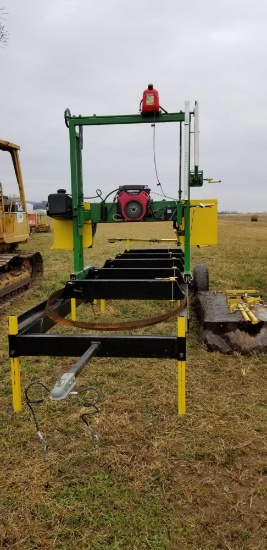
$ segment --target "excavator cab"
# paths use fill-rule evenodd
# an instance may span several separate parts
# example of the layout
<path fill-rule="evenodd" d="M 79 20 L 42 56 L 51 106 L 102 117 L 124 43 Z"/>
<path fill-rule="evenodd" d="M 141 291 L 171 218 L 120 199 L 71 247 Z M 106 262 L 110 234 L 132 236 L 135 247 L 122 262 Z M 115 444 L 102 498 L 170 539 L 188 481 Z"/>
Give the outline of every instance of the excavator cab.
<path fill-rule="evenodd" d="M 23 181 L 19 157 L 19 153 L 20 147 L 7 141 L 0 140 L 0 151 L 6 152 L 10 153 L 13 164 L 18 190 L 18 196 L 9 195 L 4 187 L 3 183 L 0 183 L 0 298 L 20 289 L 28 288 L 34 282 L 42 277 L 43 271 L 43 262 L 40 253 L 29 253 L 24 250 L 20 252 L 17 248 L 20 243 L 26 243 L 30 235 Z"/>
<path fill-rule="evenodd" d="M 0 185 L 0 254 L 3 250 L 7 251 L 13 248 L 14 250 L 14 245 L 27 241 L 30 232 L 27 218 L 25 194 L 19 158 L 19 153 L 20 147 L 7 141 L 0 140 L 0 150 L 3 151 L 9 152 L 11 156 L 14 168 L 19 194 L 16 198 L 3 193 L 5 188 L 1 182 Z"/>

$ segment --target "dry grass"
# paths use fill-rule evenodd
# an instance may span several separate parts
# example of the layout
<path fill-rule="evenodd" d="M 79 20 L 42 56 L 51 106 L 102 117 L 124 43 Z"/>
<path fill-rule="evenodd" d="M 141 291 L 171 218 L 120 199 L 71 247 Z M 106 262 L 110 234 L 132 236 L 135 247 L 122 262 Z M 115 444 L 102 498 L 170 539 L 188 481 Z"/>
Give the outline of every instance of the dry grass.
<path fill-rule="evenodd" d="M 25 295 L 2 313 L 1 336 L 1 454 L 2 458 L 0 507 L 1 511 L 0 548 L 31 549 L 75 549 L 166 550 L 267 549 L 267 450 L 266 446 L 267 404 L 267 357 L 258 355 L 243 357 L 237 354 L 231 357 L 206 352 L 200 340 L 197 324 L 193 316 L 188 341 L 187 385 L 187 415 L 181 419 L 176 416 L 176 363 L 170 360 L 94 359 L 78 381 L 81 388 L 89 384 L 102 388 L 101 412 L 92 422 L 100 438 L 100 448 L 96 452 L 92 450 L 89 434 L 78 415 L 84 410 L 80 398 L 72 398 L 56 404 L 47 401 L 37 409 L 40 427 L 50 446 L 48 462 L 44 463 L 31 418 L 25 405 L 21 414 L 12 417 L 5 412 L 11 400 L 9 361 L 7 353 L 7 314 L 22 312 L 38 302 L 64 283 L 72 269 L 72 256 L 68 253 L 50 251 L 51 237 L 48 233 L 33 236 L 30 246 L 32 250 L 39 249 L 44 257 L 46 276 L 41 288 Z M 267 299 L 266 262 L 267 216 L 259 215 L 258 224 L 252 224 L 249 216 L 219 216 L 219 247 L 194 250 L 193 263 L 207 262 L 210 268 L 211 286 L 218 289 L 237 287 L 257 287 Z M 107 238 L 113 236 L 172 237 L 171 223 L 159 224 L 122 224 L 99 227 L 93 249 L 86 252 L 87 262 L 101 266 L 106 259 L 125 249 L 123 243 L 108 244 Z M 22 359 L 22 382 L 24 387 L 38 378 L 51 387 L 55 379 L 56 359 L 40 358 Z M 131 314 L 141 317 L 154 311 L 159 312 L 162 304 L 147 304 L 130 305 Z M 175 334 L 175 320 L 152 328 L 154 333 Z M 119 303 L 108 303 L 111 315 L 117 312 Z M 127 303 L 121 303 L 122 311 L 128 312 Z"/>

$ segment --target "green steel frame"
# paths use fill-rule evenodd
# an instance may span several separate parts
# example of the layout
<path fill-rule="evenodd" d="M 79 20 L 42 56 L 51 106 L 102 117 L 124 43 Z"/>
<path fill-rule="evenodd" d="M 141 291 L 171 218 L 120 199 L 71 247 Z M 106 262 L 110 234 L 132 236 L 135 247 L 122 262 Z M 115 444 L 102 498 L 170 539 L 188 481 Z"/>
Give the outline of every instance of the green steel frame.
<path fill-rule="evenodd" d="M 87 275 L 89 267 L 84 267 L 83 242 L 82 232 L 85 220 L 89 219 L 94 223 L 102 222 L 100 208 L 101 204 L 91 204 L 91 211 L 84 210 L 82 163 L 83 133 L 83 126 L 115 125 L 132 124 L 152 124 L 156 123 L 185 122 L 185 112 L 181 111 L 177 113 L 161 113 L 155 116 L 144 116 L 140 114 L 130 115 L 108 116 L 72 116 L 68 110 L 65 113 L 65 119 L 66 123 L 69 128 L 72 200 L 73 231 L 74 249 L 74 272 L 73 276 L 79 279 L 83 279 Z M 184 246 L 185 266 L 184 273 L 185 277 L 190 277 L 190 185 L 192 180 L 192 186 L 202 185 L 203 180 L 203 176 L 201 172 L 193 173 L 193 177 L 190 171 L 190 125 L 191 117 L 194 113 L 190 111 L 187 123 L 189 127 L 188 150 L 188 191 L 186 200 L 169 201 L 167 204 L 174 209 L 174 214 L 172 218 L 179 226 L 184 219 L 184 229 L 183 233 L 185 238 Z M 110 222 L 114 221 L 112 217 L 115 211 L 115 205 L 111 203 L 107 204 L 109 214 L 105 222 Z M 165 201 L 159 201 L 154 203 L 154 208 L 159 210 L 167 206 Z M 152 217 L 150 221 L 159 221 L 159 219 Z"/>
<path fill-rule="evenodd" d="M 188 101 L 184 112 L 145 116 L 139 115 L 76 117 L 65 111 L 65 121 L 69 129 L 71 176 L 72 214 L 66 218 L 72 217 L 74 250 L 74 272 L 64 290 L 67 296 L 59 296 L 52 307 L 54 312 L 63 318 L 72 311 L 72 299 L 75 298 L 75 309 L 84 299 L 101 298 L 130 299 L 153 299 L 180 300 L 185 295 L 180 286 L 190 281 L 190 186 L 201 186 L 203 182 L 203 173 L 198 171 L 198 162 L 194 162 L 194 173 L 190 172 L 190 127 L 191 117 L 196 113 L 189 112 Z M 141 250 L 141 256 L 136 252 L 129 255 L 125 253 L 114 259 L 111 266 L 108 260 L 101 269 L 90 266 L 84 267 L 83 240 L 83 228 L 86 221 L 111 223 L 116 209 L 115 203 L 106 204 L 107 214 L 104 218 L 101 212 L 101 204 L 91 204 L 91 210 L 85 210 L 84 203 L 82 165 L 83 126 L 133 124 L 141 123 L 153 124 L 157 123 L 172 122 L 184 123 L 188 149 L 185 148 L 185 183 L 183 200 L 179 189 L 178 200 L 153 202 L 153 215 L 144 221 L 163 221 L 167 219 L 159 213 L 169 207 L 171 213 L 167 220 L 174 220 L 179 227 L 184 221 L 184 229 L 179 232 L 184 238 L 184 251 L 179 249 L 160 251 L 160 257 L 150 249 L 147 259 L 147 251 Z M 14 412 L 18 412 L 22 409 L 19 357 L 40 355 L 80 357 L 70 370 L 61 377 L 61 382 L 55 386 L 50 395 L 50 399 L 63 398 L 69 393 L 56 393 L 61 385 L 70 384 L 70 378 L 64 379 L 65 375 L 71 374 L 71 388 L 75 378 L 93 355 L 100 357 L 135 357 L 176 358 L 178 363 L 178 414 L 185 414 L 185 372 L 186 350 L 186 317 L 178 316 L 177 336 L 151 335 L 147 336 L 119 335 L 110 336 L 81 334 L 45 334 L 59 321 L 47 314 L 47 300 L 20 316 L 10 316 L 9 321 L 9 353 L 11 360 L 13 402 Z M 156 270 L 161 280 L 155 280 Z M 170 276 L 170 280 L 165 280 L 165 275 Z M 151 270 L 154 276 L 151 281 Z"/>

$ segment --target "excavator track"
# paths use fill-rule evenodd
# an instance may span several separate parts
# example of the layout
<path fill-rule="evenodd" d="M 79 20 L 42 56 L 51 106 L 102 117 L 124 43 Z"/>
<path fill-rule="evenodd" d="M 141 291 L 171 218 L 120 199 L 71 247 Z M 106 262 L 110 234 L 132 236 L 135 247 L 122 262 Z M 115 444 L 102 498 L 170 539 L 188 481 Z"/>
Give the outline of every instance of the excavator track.
<path fill-rule="evenodd" d="M 20 294 L 30 288 L 33 288 L 38 286 L 43 275 L 43 261 L 40 252 L 32 253 L 17 250 L 16 253 L 10 253 L 0 254 L 0 308 L 1 310 L 1 305 L 6 306 L 8 301 L 15 299 L 17 294 Z"/>

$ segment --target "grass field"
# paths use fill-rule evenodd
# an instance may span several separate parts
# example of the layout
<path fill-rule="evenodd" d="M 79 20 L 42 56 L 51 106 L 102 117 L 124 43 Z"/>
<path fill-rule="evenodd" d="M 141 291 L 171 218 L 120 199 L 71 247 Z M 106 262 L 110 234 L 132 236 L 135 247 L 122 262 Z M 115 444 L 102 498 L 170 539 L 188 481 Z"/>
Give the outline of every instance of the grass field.
<path fill-rule="evenodd" d="M 31 415 L 25 404 L 21 414 L 11 415 L 6 412 L 11 402 L 10 371 L 7 341 L 7 318 L 9 314 L 20 314 L 46 297 L 64 284 L 73 268 L 71 252 L 51 252 L 52 234 L 37 234 L 32 237 L 28 249 L 41 251 L 44 259 L 45 277 L 40 289 L 29 292 L 1 311 L 1 362 L 0 409 L 1 437 L 0 548 L 21 549 L 143 550 L 147 549 L 162 550 L 267 549 L 267 359 L 266 355 L 228 356 L 208 352 L 202 344 L 193 311 L 187 347 L 187 415 L 177 418 L 176 360 L 93 359 L 79 378 L 79 388 L 91 385 L 101 389 L 100 411 L 91 422 L 100 437 L 100 445 L 97 451 L 92 449 L 89 431 L 79 417 L 84 410 L 82 399 L 73 397 L 58 403 L 47 400 L 36 408 L 41 430 L 49 445 L 48 462 L 43 462 L 42 449 L 36 435 Z M 249 215 L 220 215 L 219 220 L 219 246 L 193 250 L 192 264 L 205 262 L 209 265 L 211 288 L 220 290 L 237 287 L 259 289 L 267 301 L 267 215 L 259 215 L 259 222 L 251 223 Z M 93 249 L 86 251 L 86 263 L 102 266 L 105 260 L 124 250 L 124 243 L 108 244 L 108 237 L 173 238 L 171 223 L 99 225 Z M 37 357 L 21 360 L 23 389 L 33 380 L 41 380 L 51 388 L 56 380 L 59 363 L 65 368 L 72 361 L 68 358 L 61 362 L 56 358 Z M 107 303 L 106 319 L 140 318 L 162 312 L 167 306 L 161 302 L 111 302 Z M 176 334 L 176 319 L 154 327 L 138 330 L 140 334 Z M 85 312 L 84 305 L 79 314 L 85 319 L 93 318 L 90 306 Z M 142 247 L 136 242 L 133 247 Z"/>

